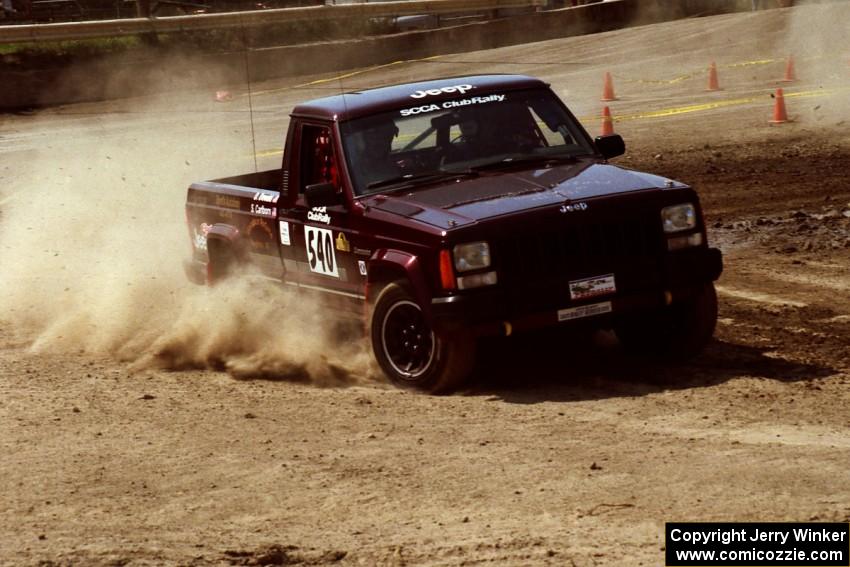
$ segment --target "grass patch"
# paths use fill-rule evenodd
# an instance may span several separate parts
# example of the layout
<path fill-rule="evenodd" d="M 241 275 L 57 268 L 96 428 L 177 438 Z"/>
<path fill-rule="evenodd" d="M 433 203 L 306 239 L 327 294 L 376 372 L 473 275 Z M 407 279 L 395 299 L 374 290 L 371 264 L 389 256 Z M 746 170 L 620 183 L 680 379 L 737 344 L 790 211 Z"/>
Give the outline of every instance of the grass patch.
<path fill-rule="evenodd" d="M 25 42 L 0 45 L 0 55 L 53 55 L 59 57 L 90 56 L 125 51 L 135 48 L 143 44 L 142 40 L 137 36 L 126 36 L 90 39 L 40 42 Z"/>
<path fill-rule="evenodd" d="M 312 42 L 344 39 L 385 34 L 393 31 L 391 23 L 385 19 L 327 21 L 300 22 L 251 27 L 246 29 L 234 28 L 165 34 L 151 34 L 91 39 L 0 44 L 0 63 L 18 69 L 61 67 L 69 63 L 90 60 L 109 55 L 124 54 L 131 58 L 136 55 L 151 56 L 151 52 L 170 53 L 180 52 L 191 53 L 216 53 L 243 50 L 247 43 L 248 49 L 255 49 Z"/>

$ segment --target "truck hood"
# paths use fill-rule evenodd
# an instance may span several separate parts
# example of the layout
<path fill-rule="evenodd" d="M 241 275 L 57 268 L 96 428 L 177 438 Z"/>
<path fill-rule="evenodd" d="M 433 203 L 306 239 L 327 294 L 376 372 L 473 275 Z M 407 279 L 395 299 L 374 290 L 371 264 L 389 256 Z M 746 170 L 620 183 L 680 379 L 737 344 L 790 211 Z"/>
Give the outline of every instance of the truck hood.
<path fill-rule="evenodd" d="M 575 163 L 518 171 L 484 172 L 481 176 L 415 190 L 405 195 L 388 196 L 377 195 L 366 200 L 366 205 L 443 228 L 448 229 L 499 216 L 536 208 L 574 202 L 610 195 L 650 189 L 676 189 L 686 186 L 663 177 L 590 161 L 580 161 Z"/>

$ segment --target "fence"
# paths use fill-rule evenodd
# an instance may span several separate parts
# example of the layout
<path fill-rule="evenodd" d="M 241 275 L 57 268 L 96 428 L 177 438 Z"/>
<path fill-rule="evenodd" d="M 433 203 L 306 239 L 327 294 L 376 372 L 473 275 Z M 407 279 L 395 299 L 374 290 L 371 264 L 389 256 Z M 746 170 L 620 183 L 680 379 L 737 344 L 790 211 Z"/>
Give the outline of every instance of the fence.
<path fill-rule="evenodd" d="M 404 16 L 409 15 L 434 15 L 481 11 L 494 12 L 501 10 L 542 7 L 544 0 L 411 0 L 399 1 L 314 6 L 306 7 L 176 16 L 65 23 L 0 26 L 0 44 L 18 43 L 32 41 L 73 40 L 157 33 L 155 34 L 259 26 L 306 21 L 322 21 Z"/>

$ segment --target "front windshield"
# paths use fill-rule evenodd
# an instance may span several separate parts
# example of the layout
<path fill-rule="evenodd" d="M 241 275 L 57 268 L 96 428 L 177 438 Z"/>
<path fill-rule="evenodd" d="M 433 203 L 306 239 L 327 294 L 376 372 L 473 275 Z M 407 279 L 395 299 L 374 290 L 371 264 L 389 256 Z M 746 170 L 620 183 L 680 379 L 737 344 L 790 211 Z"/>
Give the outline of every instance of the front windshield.
<path fill-rule="evenodd" d="M 581 128 L 566 112 L 551 92 L 545 88 L 513 92 L 461 97 L 452 100 L 426 103 L 342 123 L 341 129 L 346 158 L 357 195 L 365 195 L 407 185 L 419 179 L 447 176 L 520 161 L 566 159 L 594 152 Z"/>

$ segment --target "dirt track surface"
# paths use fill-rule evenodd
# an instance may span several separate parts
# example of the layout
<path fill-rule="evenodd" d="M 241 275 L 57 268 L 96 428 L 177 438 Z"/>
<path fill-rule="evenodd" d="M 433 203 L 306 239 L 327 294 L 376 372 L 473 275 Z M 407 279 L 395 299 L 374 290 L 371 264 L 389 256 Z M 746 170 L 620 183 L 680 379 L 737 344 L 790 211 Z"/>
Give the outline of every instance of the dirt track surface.
<path fill-rule="evenodd" d="M 625 357 L 611 337 L 526 337 L 485 346 L 485 358 L 469 391 L 450 397 L 430 397 L 397 390 L 380 382 L 352 345 L 322 348 L 279 334 L 278 326 L 321 325 L 306 313 L 269 327 L 263 290 L 200 298 L 180 281 L 179 261 L 187 247 L 180 208 L 185 182 L 253 168 L 246 100 L 237 89 L 230 103 L 212 103 L 210 93 L 67 107 L 1 119 L 0 256 L 4 269 L 0 340 L 0 564 L 23 565 L 663 565 L 664 521 L 850 521 L 850 416 L 850 232 L 849 53 L 832 37 L 832 22 L 848 22 L 847 2 L 824 8 L 801 8 L 706 18 L 385 67 L 343 79 L 344 88 L 471 72 L 523 72 L 547 78 L 592 131 L 598 131 L 602 72 L 611 70 L 620 99 L 610 105 L 630 151 L 618 163 L 685 180 L 700 189 L 713 243 L 724 251 L 726 270 L 718 283 L 721 317 L 714 344 L 688 364 L 665 366 Z M 340 82 L 297 88 L 296 83 L 253 85 L 260 167 L 275 166 L 290 106 Z M 769 126 L 777 86 L 783 86 L 792 123 Z M 709 61 L 717 61 L 723 92 L 704 92 Z M 799 82 L 781 85 L 786 54 L 794 52 Z M 286 347 L 270 352 L 260 345 L 286 339 Z M 685 111 L 689 106 L 733 100 L 731 104 Z"/>

